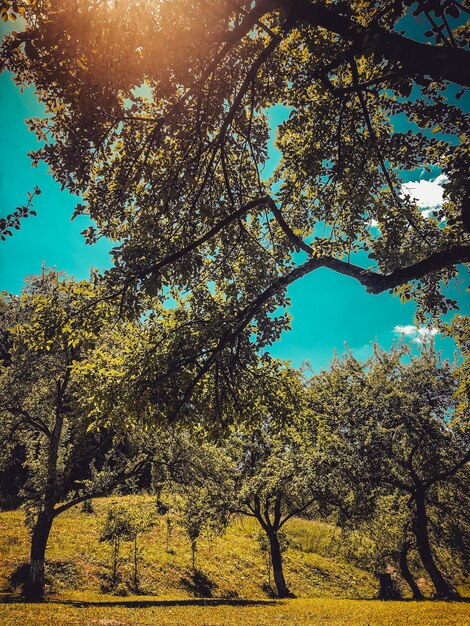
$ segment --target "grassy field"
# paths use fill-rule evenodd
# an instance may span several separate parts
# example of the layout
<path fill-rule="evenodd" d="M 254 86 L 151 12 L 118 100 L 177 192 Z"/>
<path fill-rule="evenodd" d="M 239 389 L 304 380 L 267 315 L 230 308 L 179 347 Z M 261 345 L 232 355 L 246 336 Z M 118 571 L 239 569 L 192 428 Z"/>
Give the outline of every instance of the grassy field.
<path fill-rule="evenodd" d="M 100 529 L 106 512 L 113 502 L 134 503 L 153 511 L 154 501 L 148 496 L 99 499 L 94 502 L 94 514 L 84 514 L 78 507 L 59 517 L 54 525 L 47 554 L 48 562 L 49 595 L 47 602 L 36 606 L 23 603 L 16 594 L 8 591 L 8 577 L 18 564 L 27 560 L 28 538 L 22 511 L 0 513 L 0 589 L 4 590 L 0 600 L 0 625 L 5 626 L 42 625 L 59 626 L 73 624 L 101 626 L 146 625 L 220 625 L 305 624 L 343 626 L 448 625 L 463 626 L 470 623 L 470 604 L 435 602 L 413 603 L 408 601 L 388 603 L 371 600 L 376 592 L 376 581 L 370 574 L 344 561 L 339 554 L 340 541 L 337 530 L 325 524 L 293 519 L 287 529 L 290 546 L 285 555 L 285 575 L 296 600 L 271 601 L 266 592 L 267 573 L 265 561 L 257 540 L 259 531 L 253 519 L 235 521 L 224 536 L 200 539 L 196 560 L 203 586 L 193 576 L 190 545 L 181 528 L 173 527 L 167 551 L 167 527 L 164 519 L 158 519 L 150 531 L 142 536 L 140 569 L 141 595 L 133 595 L 129 588 L 131 577 L 131 544 L 123 544 L 120 570 L 122 581 L 117 590 L 119 597 L 103 592 L 110 570 L 111 557 L 109 545 L 99 542 Z M 196 598 L 202 594 L 212 599 Z"/>
<path fill-rule="evenodd" d="M 130 598 L 123 601 L 113 600 L 104 601 L 102 596 L 94 601 L 62 600 L 32 606 L 21 603 L 0 605 L 0 623 L 4 626 L 36 625 L 45 626 L 137 626 L 141 625 L 188 626 L 254 626 L 284 624 L 295 626 L 307 625 L 330 626 L 463 626 L 470 624 L 469 604 L 436 602 L 417 603 L 409 602 L 389 602 L 335 599 L 331 598 L 299 599 L 284 601 L 253 600 L 248 602 L 226 600 L 222 601 L 184 600 L 169 601 L 141 598 Z"/>

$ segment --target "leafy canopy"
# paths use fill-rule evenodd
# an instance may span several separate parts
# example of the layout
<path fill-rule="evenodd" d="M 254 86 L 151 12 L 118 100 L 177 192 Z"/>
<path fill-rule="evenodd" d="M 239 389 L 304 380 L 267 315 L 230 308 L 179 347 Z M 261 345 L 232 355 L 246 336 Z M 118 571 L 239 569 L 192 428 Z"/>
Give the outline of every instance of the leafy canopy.
<path fill-rule="evenodd" d="M 227 349 L 235 350 L 239 336 L 247 333 L 258 348 L 271 343 L 290 322 L 277 308 L 287 306 L 286 289 L 292 282 L 322 267 L 351 276 L 373 294 L 393 289 L 404 299 L 415 298 L 423 313 L 442 314 L 455 304 L 440 293 L 443 285 L 457 275 L 456 264 L 469 260 L 468 117 L 460 103 L 463 90 L 470 84 L 467 10 L 460 2 L 427 0 L 280 1 L 183 0 L 114 2 L 35 0 L 3 4 L 7 15 L 21 13 L 25 28 L 5 37 L 1 50 L 3 68 L 12 72 L 18 85 L 34 83 L 39 99 L 46 104 L 46 116 L 28 121 L 43 145 L 32 155 L 33 165 L 45 160 L 57 181 L 83 199 L 74 212 L 88 214 L 97 223 L 84 233 L 90 243 L 103 235 L 115 241 L 113 268 L 106 275 L 112 292 L 131 305 L 145 294 L 163 300 L 181 293 L 195 294 L 190 319 L 204 335 L 204 346 L 197 340 L 189 362 L 203 376 L 215 370 L 218 357 Z M 441 172 L 446 177 L 444 205 L 432 216 L 424 214 L 402 186 L 404 178 L 418 168 Z M 266 175 L 272 133 L 282 156 L 272 176 Z M 286 119 L 273 128 L 272 107 L 278 105 Z M 213 320 L 207 318 L 209 309 L 218 310 Z"/>

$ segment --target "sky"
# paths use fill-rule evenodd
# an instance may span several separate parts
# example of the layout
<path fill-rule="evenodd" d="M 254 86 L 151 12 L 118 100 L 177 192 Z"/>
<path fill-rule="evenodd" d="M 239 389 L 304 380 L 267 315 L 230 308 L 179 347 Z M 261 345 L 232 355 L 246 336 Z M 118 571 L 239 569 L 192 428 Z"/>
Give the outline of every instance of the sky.
<path fill-rule="evenodd" d="M 104 269 L 110 266 L 111 242 L 101 241 L 92 246 L 86 246 L 81 232 L 91 223 L 83 216 L 72 222 L 71 216 L 78 199 L 60 188 L 42 163 L 34 169 L 27 154 L 39 146 L 35 137 L 26 126 L 25 119 L 41 115 L 43 110 L 35 98 L 33 88 L 25 89 L 22 94 L 5 72 L 0 79 L 0 216 L 4 216 L 26 202 L 28 193 L 37 185 L 43 193 L 35 199 L 36 216 L 22 221 L 20 230 L 0 245 L 0 289 L 19 294 L 25 275 L 40 273 L 42 264 L 62 270 L 78 279 L 88 278 L 91 266 Z M 435 332 L 417 328 L 414 323 L 415 306 L 411 303 L 403 304 L 389 293 L 371 295 L 355 280 L 321 268 L 291 285 L 288 292 L 292 305 L 289 311 L 292 318 L 292 326 L 270 350 L 273 356 L 288 360 L 297 367 L 307 360 L 315 371 L 327 367 L 335 351 L 343 354 L 346 344 L 358 359 L 364 359 L 371 354 L 373 341 L 387 349 L 401 337 L 416 347 L 432 333 L 438 349 L 442 349 L 445 356 L 451 357 L 454 349 L 453 343 Z M 416 172 L 406 183 L 406 191 L 415 198 L 425 212 L 442 203 L 442 178 L 437 170 L 430 173 Z M 469 300 L 464 284 L 451 289 L 450 294 L 459 301 L 461 311 L 466 312 Z M 286 113 L 276 108 L 271 114 L 274 125 Z M 272 168 L 278 156 L 272 144 L 270 152 Z"/>

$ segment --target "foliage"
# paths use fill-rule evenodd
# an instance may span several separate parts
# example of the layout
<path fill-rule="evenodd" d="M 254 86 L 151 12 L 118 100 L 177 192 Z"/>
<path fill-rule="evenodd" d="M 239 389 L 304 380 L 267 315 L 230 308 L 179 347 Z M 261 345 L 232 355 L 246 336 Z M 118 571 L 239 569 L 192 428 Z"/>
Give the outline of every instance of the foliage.
<path fill-rule="evenodd" d="M 140 469 L 145 461 L 139 452 L 134 460 L 127 458 L 124 436 L 115 446 L 110 431 L 92 432 L 80 403 L 80 395 L 84 390 L 73 371 L 75 365 L 84 362 L 94 347 L 102 327 L 113 319 L 113 305 L 103 300 L 90 306 L 90 302 L 100 295 L 100 289 L 92 280 L 77 282 L 51 270 L 43 269 L 42 275 L 30 277 L 21 296 L 3 296 L 0 309 L 1 336 L 0 391 L 1 417 L 0 430 L 3 444 L 0 454 L 1 461 L 6 464 L 18 448 L 23 451 L 26 479 L 20 494 L 28 512 L 27 520 L 31 530 L 31 588 L 28 593 L 40 597 L 44 590 L 44 558 L 48 537 L 54 518 L 65 510 L 91 497 L 105 493 Z M 98 450 L 101 458 L 95 463 Z"/>
<path fill-rule="evenodd" d="M 457 378 L 462 371 L 447 361 L 441 361 L 432 344 L 423 345 L 420 355 L 404 360 L 408 350 L 403 346 L 396 346 L 388 353 L 375 346 L 374 356 L 362 365 L 349 354 L 342 360 L 336 359 L 329 370 L 313 378 L 311 390 L 313 409 L 328 426 L 329 439 L 326 444 L 340 456 L 343 467 L 347 467 L 358 486 L 363 477 L 370 486 L 371 505 L 377 502 L 375 516 L 376 528 L 368 527 L 375 538 L 377 564 L 385 557 L 396 562 L 404 544 L 412 542 L 439 595 L 450 595 L 454 592 L 442 576 L 434 557 L 444 547 L 449 534 L 445 529 L 452 519 L 452 510 L 458 518 L 460 508 L 465 505 L 468 486 L 468 462 L 469 458 L 468 417 L 457 415 L 458 402 L 455 394 L 459 385 Z M 460 550 L 466 545 L 467 524 L 460 523 Z M 450 540 L 446 550 L 454 543 Z"/>
<path fill-rule="evenodd" d="M 292 282 L 322 267 L 351 276 L 372 293 L 394 290 L 404 301 L 413 298 L 419 305 L 421 322 L 427 312 L 438 316 L 456 305 L 441 289 L 457 275 L 456 265 L 470 259 L 468 185 L 468 118 L 461 105 L 461 88 L 469 85 L 467 8 L 455 0 L 403 2 L 394 0 L 339 2 L 210 0 L 202 6 L 192 0 L 108 2 L 81 0 L 73 4 L 50 0 L 42 2 L 2 2 L 4 19 L 23 15 L 21 30 L 5 36 L 1 50 L 2 68 L 13 73 L 17 85 L 35 84 L 37 96 L 46 105 L 46 117 L 28 120 L 42 144 L 32 156 L 33 166 L 44 160 L 59 184 L 82 197 L 74 215 L 87 214 L 97 223 L 84 233 L 89 243 L 104 235 L 115 242 L 113 267 L 106 274 L 109 294 L 140 315 L 189 293 L 179 338 L 163 336 L 163 357 L 138 378 L 144 396 L 151 394 L 156 380 L 163 384 L 162 399 L 173 401 L 171 416 L 190 404 L 202 379 L 210 378 L 221 395 L 230 396 L 231 376 L 250 351 L 269 346 L 289 325 L 286 289 Z M 403 182 L 423 169 L 446 176 L 444 205 L 429 217 L 406 192 Z M 270 179 L 262 174 L 269 161 L 268 142 L 274 138 L 282 157 Z M 285 114 L 276 129 L 270 116 L 274 106 Z M 172 400 L 165 383 L 179 394 Z M 417 26 L 411 16 L 423 19 Z"/>
<path fill-rule="evenodd" d="M 446 331 L 449 336 L 453 338 L 459 349 L 461 357 L 461 361 L 456 369 L 455 374 L 458 386 L 456 393 L 456 397 L 458 400 L 453 418 L 454 422 L 462 420 L 461 428 L 468 428 L 467 422 L 470 411 L 470 317 L 457 314 L 446 327 Z"/>
<path fill-rule="evenodd" d="M 186 297 L 178 297 L 173 307 L 166 307 L 153 301 L 151 313 L 139 324 L 129 321 L 102 334 L 96 346 L 85 362 L 74 364 L 74 371 L 84 388 L 90 391 L 89 396 L 83 395 L 82 406 L 91 421 L 119 428 L 125 423 L 126 427 L 138 427 L 142 424 L 158 424 L 173 423 L 177 417 L 182 424 L 198 425 L 200 430 L 205 429 L 209 435 L 227 433 L 234 422 L 256 422 L 262 419 L 262 403 L 267 404 L 274 419 L 281 423 L 297 413 L 299 374 L 285 363 L 266 354 L 259 354 L 252 340 L 253 326 L 248 326 L 238 335 L 235 345 L 228 343 L 220 350 L 212 350 L 214 324 L 221 323 L 223 296 L 199 290 Z M 194 355 L 194 349 L 210 356 L 210 367 L 201 367 Z M 202 330 L 191 318 L 195 310 L 202 312 L 207 321 Z"/>

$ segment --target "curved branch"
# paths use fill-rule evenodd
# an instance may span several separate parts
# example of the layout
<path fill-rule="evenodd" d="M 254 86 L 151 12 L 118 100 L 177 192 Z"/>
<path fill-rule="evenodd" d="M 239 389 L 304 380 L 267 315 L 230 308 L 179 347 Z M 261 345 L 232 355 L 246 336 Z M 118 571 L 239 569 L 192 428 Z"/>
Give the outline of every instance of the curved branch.
<path fill-rule="evenodd" d="M 198 384 L 216 361 L 220 353 L 246 329 L 254 317 L 271 298 L 300 278 L 322 267 L 327 268 L 342 274 L 352 277 L 365 286 L 368 292 L 376 294 L 392 289 L 410 281 L 419 279 L 431 272 L 470 260 L 470 246 L 457 246 L 444 251 L 437 252 L 422 260 L 408 267 L 399 269 L 387 275 L 382 275 L 330 256 L 312 258 L 277 280 L 260 294 L 255 300 L 238 314 L 233 325 L 225 330 L 215 347 L 209 351 L 209 356 L 202 364 L 197 374 L 193 379 L 168 419 L 170 423 L 174 421 L 183 407 L 189 402 Z"/>
<path fill-rule="evenodd" d="M 135 278 L 142 278 L 150 273 L 158 271 L 168 265 L 182 258 L 208 241 L 227 226 L 241 217 L 250 210 L 259 206 L 266 204 L 271 200 L 269 196 L 265 196 L 250 201 L 235 211 L 231 213 L 224 218 L 203 235 L 186 246 L 167 256 L 155 264 L 147 267 L 143 270 L 133 276 L 129 281 Z"/>
<path fill-rule="evenodd" d="M 388 31 L 378 26 L 363 27 L 359 23 L 350 21 L 347 17 L 339 15 L 329 8 L 319 3 L 314 4 L 308 0 L 291 0 L 292 7 L 296 9 L 300 18 L 313 25 L 335 33 L 353 43 L 358 53 L 372 50 L 391 62 L 399 62 L 405 71 L 411 76 L 416 75 L 428 75 L 436 80 L 445 79 L 463 86 L 470 86 L 470 52 L 461 48 L 434 46 L 414 41 L 395 32 Z"/>
<path fill-rule="evenodd" d="M 330 256 L 314 257 L 294 269 L 289 273 L 275 282 L 261 294 L 258 298 L 249 308 L 254 309 L 253 315 L 263 304 L 279 291 L 305 275 L 319 268 L 324 267 L 353 278 L 365 286 L 369 293 L 378 294 L 395 288 L 412 280 L 417 280 L 432 272 L 461 263 L 470 261 L 470 245 L 465 246 L 455 246 L 445 250 L 433 253 L 426 258 L 407 267 L 398 269 L 388 274 L 380 274 Z M 311 253 L 315 253 L 313 249 L 309 246 Z M 295 238 L 300 241 L 296 235 L 292 233 Z"/>
<path fill-rule="evenodd" d="M 437 482 L 443 481 L 455 475 L 458 471 L 464 467 L 469 463 L 470 459 L 470 451 L 467 452 L 460 461 L 446 471 L 444 471 L 425 482 L 425 488 L 429 488 L 429 487 Z"/>

